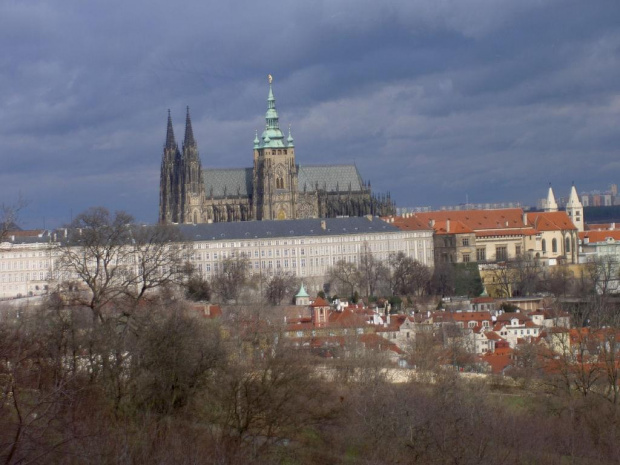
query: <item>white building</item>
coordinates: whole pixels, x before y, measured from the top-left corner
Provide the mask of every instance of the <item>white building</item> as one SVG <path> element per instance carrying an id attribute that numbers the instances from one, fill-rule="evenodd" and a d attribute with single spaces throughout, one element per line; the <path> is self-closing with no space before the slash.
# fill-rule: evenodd
<path id="1" fill-rule="evenodd" d="M 322 289 L 324 278 L 329 269 L 341 259 L 357 264 L 363 254 L 370 253 L 377 259 L 387 261 L 391 254 L 400 252 L 428 266 L 433 267 L 433 229 L 409 231 L 403 231 L 375 217 L 354 217 L 346 218 L 238 222 L 190 225 L 177 225 L 185 239 L 185 254 L 203 277 L 209 279 L 216 273 L 225 259 L 244 256 L 249 260 L 251 274 L 269 276 L 282 272 L 290 272 L 302 279 L 308 291 L 315 292 Z M 11 236 L 0 248 L 0 298 L 12 298 L 45 293 L 50 285 L 50 280 L 59 276 L 54 259 L 61 251 L 52 245 L 54 234 L 41 230 L 26 237 Z"/>
<path id="2" fill-rule="evenodd" d="M 243 256 L 249 259 L 252 274 L 268 276 L 283 272 L 291 272 L 302 279 L 310 292 L 322 289 L 325 275 L 332 266 L 341 260 L 357 264 L 364 253 L 372 253 L 376 259 L 387 261 L 391 254 L 400 252 L 428 266 L 433 266 L 433 229 L 410 231 L 403 231 L 375 217 L 352 217 L 345 218 L 239 222 L 187 225 L 179 225 L 183 234 L 192 245 L 191 261 L 206 279 L 213 276 L 224 259 L 239 256 Z"/>
<path id="3" fill-rule="evenodd" d="M 47 293 L 54 266 L 54 262 L 50 245 L 51 237 L 48 231 L 42 230 L 20 231 L 10 232 L 0 245 L 0 299 L 41 295 Z"/>

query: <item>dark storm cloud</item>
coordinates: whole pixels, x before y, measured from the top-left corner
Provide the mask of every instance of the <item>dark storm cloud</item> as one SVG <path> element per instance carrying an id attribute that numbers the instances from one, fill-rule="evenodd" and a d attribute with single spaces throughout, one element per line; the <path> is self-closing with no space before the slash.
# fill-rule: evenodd
<path id="1" fill-rule="evenodd" d="M 372 180 L 374 190 L 391 191 L 399 205 L 437 205 L 471 201 L 515 200 L 533 203 L 551 180 L 561 191 L 574 180 L 580 189 L 602 188 L 619 177 L 617 120 L 620 112 L 620 6 L 615 2 L 504 0 L 378 2 L 359 0 L 291 2 L 185 2 L 177 6 L 164 1 L 24 2 L 13 0 L 0 4 L 0 138 L 1 148 L 0 199 L 10 202 L 20 190 L 31 202 L 24 218 L 26 226 L 59 223 L 88 206 L 103 204 L 113 209 L 127 209 L 141 220 L 154 221 L 157 215 L 159 163 L 165 131 L 166 109 L 171 109 L 178 141 L 182 138 L 185 106 L 189 104 L 204 167 L 250 166 L 253 133 L 264 126 L 266 75 L 272 73 L 282 128 L 292 125 L 300 164 L 356 162 L 363 176 Z"/>

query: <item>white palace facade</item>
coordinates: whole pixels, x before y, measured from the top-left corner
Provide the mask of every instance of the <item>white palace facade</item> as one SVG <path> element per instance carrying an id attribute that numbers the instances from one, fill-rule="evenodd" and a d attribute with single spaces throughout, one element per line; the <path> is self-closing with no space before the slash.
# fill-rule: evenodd
<path id="1" fill-rule="evenodd" d="M 303 279 L 308 290 L 314 292 L 322 289 L 328 269 L 341 260 L 357 264 L 362 254 L 370 253 L 378 260 L 388 261 L 390 254 L 400 252 L 428 266 L 433 266 L 433 231 L 430 227 L 404 231 L 376 217 L 362 217 L 245 222 L 177 225 L 185 240 L 183 244 L 186 258 L 207 280 L 215 275 L 225 259 L 232 257 L 244 257 L 248 259 L 251 274 L 267 277 L 280 273 L 290 272 Z M 45 294 L 56 286 L 59 274 L 57 259 L 61 253 L 55 234 L 47 231 L 21 232 L 7 236 L 0 246 L 0 299 L 8 299 Z"/>

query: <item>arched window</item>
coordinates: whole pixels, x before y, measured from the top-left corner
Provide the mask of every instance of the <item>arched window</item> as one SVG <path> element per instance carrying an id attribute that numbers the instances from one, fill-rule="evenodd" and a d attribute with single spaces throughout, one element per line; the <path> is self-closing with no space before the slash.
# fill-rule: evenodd
<path id="1" fill-rule="evenodd" d="M 284 189 L 284 182 L 283 178 L 279 175 L 276 179 L 276 188 L 279 189 Z"/>
<path id="2" fill-rule="evenodd" d="M 552 251 L 553 253 L 557 253 L 557 240 L 558 239 L 554 238 L 552 240 Z"/>
<path id="3" fill-rule="evenodd" d="M 542 239 L 542 252 L 545 253 L 546 253 L 546 240 L 544 239 Z"/>
<path id="4" fill-rule="evenodd" d="M 570 244 L 571 244 L 570 237 L 566 237 L 565 242 L 565 249 L 566 253 L 569 253 L 571 249 Z"/>
<path id="5" fill-rule="evenodd" d="M 193 221 L 193 223 L 196 224 L 198 223 L 198 215 L 196 211 L 194 211 L 193 218 L 194 216 Z"/>

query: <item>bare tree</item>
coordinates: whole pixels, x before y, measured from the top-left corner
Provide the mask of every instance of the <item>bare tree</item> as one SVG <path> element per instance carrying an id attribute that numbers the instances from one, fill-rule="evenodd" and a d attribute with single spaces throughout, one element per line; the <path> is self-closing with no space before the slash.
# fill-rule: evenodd
<path id="1" fill-rule="evenodd" d="M 399 295 L 422 295 L 428 289 L 431 277 L 431 270 L 426 266 L 406 255 L 402 252 L 390 255 L 390 265 L 392 269 L 392 293 Z"/>
<path id="2" fill-rule="evenodd" d="M 534 294 L 538 289 L 540 285 L 541 275 L 541 269 L 539 261 L 528 255 L 520 255 L 506 263 L 511 271 L 511 275 L 514 283 L 514 291 L 517 295 L 526 296 Z"/>
<path id="3" fill-rule="evenodd" d="M 126 289 L 128 294 L 133 300 L 138 301 L 144 297 L 145 293 L 153 289 L 174 284 L 179 284 L 185 281 L 191 273 L 191 268 L 188 261 L 187 246 L 179 230 L 171 225 L 162 224 L 144 225 L 131 227 L 131 244 L 129 248 L 131 255 L 131 260 L 136 265 L 129 270 L 134 276 L 129 276 L 130 285 Z"/>
<path id="4" fill-rule="evenodd" d="M 76 280 L 80 286 L 86 286 L 89 292 L 82 292 L 79 288 L 72 297 L 79 303 L 87 306 L 92 310 L 94 320 L 104 321 L 102 310 L 105 305 L 126 294 L 129 287 L 135 284 L 135 275 L 128 269 L 134 264 L 129 246 L 131 238 L 131 225 L 133 218 L 125 212 L 117 212 L 113 215 L 104 207 L 94 207 L 78 215 L 68 227 L 67 242 L 59 245 L 59 267 L 62 281 Z"/>
<path id="5" fill-rule="evenodd" d="M 135 306 L 151 290 L 182 281 L 185 275 L 185 264 L 187 260 L 183 242 L 178 230 L 169 225 L 139 226 L 133 224 L 133 218 L 125 212 L 117 212 L 113 215 L 104 207 L 94 207 L 78 215 L 68 228 L 66 241 L 58 245 L 59 259 L 59 270 L 61 282 L 77 283 L 71 297 L 77 302 L 87 306 L 92 310 L 94 319 L 101 321 L 104 317 L 102 310 L 105 306 L 122 298 L 130 304 L 125 305 L 125 313 L 129 316 L 131 312 L 131 306 Z"/>
<path id="6" fill-rule="evenodd" d="M 339 293 L 346 293 L 348 297 L 353 295 L 360 281 L 360 274 L 358 268 L 354 263 L 348 262 L 345 260 L 339 260 L 328 272 L 328 278 L 331 284 L 334 285 Z"/>
<path id="7" fill-rule="evenodd" d="M 265 290 L 265 296 L 268 302 L 273 305 L 280 305 L 283 300 L 288 296 L 292 297 L 292 295 L 299 287 L 299 281 L 291 271 L 286 273 L 280 273 L 273 276 L 268 280 Z"/>
<path id="8" fill-rule="evenodd" d="M 373 254 L 368 243 L 364 243 L 359 257 L 358 272 L 359 272 L 358 276 L 360 288 L 365 292 L 366 297 L 374 296 L 378 287 L 383 283 L 387 283 L 389 280 L 389 271 L 386 265 L 376 258 Z"/>
<path id="9" fill-rule="evenodd" d="M 20 194 L 15 203 L 9 204 L 4 203 L 0 204 L 0 242 L 2 242 L 6 237 L 9 231 L 17 228 L 17 223 L 20 212 L 27 206 L 27 202 Z"/>
<path id="10" fill-rule="evenodd" d="M 239 298 L 244 287 L 248 281 L 250 263 L 248 258 L 239 256 L 235 257 L 230 257 L 221 262 L 218 271 L 212 280 L 212 286 L 214 291 L 222 300 L 238 302 Z"/>
<path id="11" fill-rule="evenodd" d="M 485 265 L 485 269 L 487 278 L 490 278 L 491 282 L 487 282 L 486 285 L 490 292 L 495 294 L 499 297 L 511 297 L 512 293 L 514 280 L 513 275 L 513 271 L 506 262 L 501 262 L 499 263 Z M 491 292 L 492 288 L 495 292 Z"/>
<path id="12" fill-rule="evenodd" d="M 435 294 L 443 296 L 453 295 L 455 288 L 455 271 L 453 265 L 449 263 L 440 263 L 435 266 L 431 280 L 431 286 Z"/>
<path id="13" fill-rule="evenodd" d="M 553 294 L 557 297 L 562 296 L 566 296 L 570 291 L 573 286 L 574 280 L 573 274 L 567 266 L 563 265 L 557 265 L 546 273 L 545 280 L 545 287 L 547 291 Z"/>

